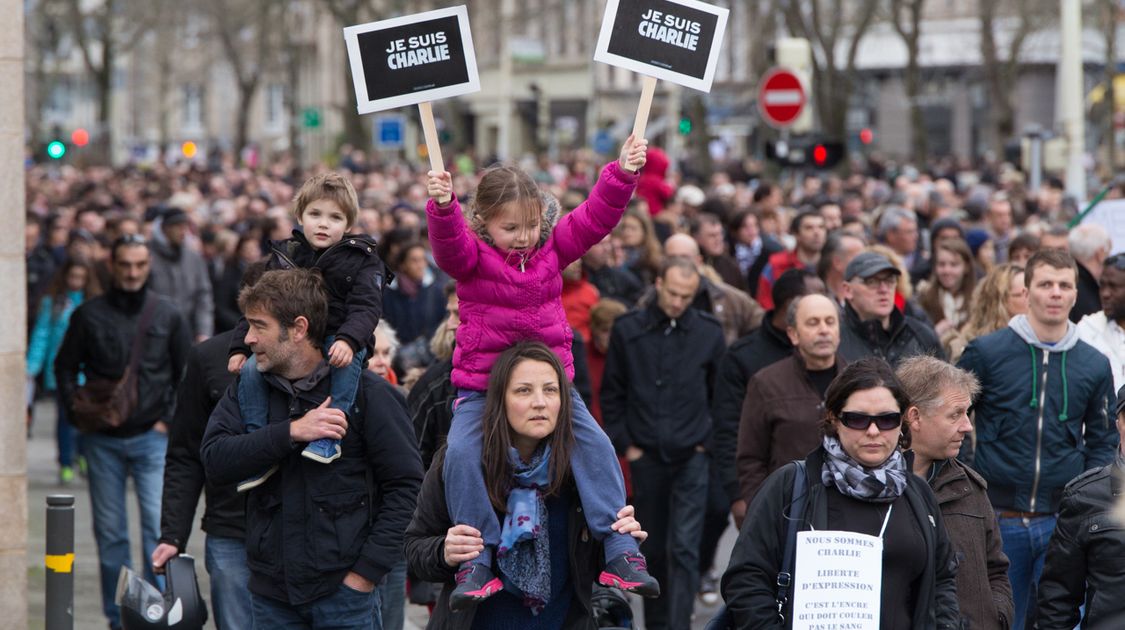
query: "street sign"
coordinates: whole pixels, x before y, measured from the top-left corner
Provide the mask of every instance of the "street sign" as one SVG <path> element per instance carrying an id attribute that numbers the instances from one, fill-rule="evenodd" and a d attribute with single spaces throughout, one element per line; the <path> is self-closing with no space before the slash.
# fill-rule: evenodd
<path id="1" fill-rule="evenodd" d="M 785 68 L 773 68 L 764 75 L 760 84 L 758 98 L 759 109 L 766 123 L 776 128 L 786 128 L 793 124 L 800 115 L 807 102 L 807 96 L 804 85 L 795 73 Z"/>
<path id="2" fill-rule="evenodd" d="M 321 124 L 321 114 L 319 108 L 313 107 L 307 107 L 302 110 L 303 127 L 311 129 L 319 128 Z"/>
<path id="3" fill-rule="evenodd" d="M 391 149 L 395 150 L 403 148 L 404 144 L 404 138 L 405 122 L 403 116 L 381 116 L 376 118 L 374 130 L 375 132 L 375 143 L 378 148 L 383 149 Z"/>
<path id="4" fill-rule="evenodd" d="M 479 91 L 480 86 L 466 6 L 462 5 L 387 20 L 345 27 L 344 34 L 359 112 L 363 114 L 447 98 Z"/>

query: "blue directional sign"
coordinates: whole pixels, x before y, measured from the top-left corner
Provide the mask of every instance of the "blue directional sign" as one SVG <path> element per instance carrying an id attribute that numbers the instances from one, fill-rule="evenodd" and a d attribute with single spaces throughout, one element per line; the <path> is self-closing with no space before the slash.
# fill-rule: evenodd
<path id="1" fill-rule="evenodd" d="M 383 149 L 400 149 L 404 147 L 405 121 L 402 116 L 380 116 L 375 119 L 375 124 L 374 133 L 376 147 Z"/>

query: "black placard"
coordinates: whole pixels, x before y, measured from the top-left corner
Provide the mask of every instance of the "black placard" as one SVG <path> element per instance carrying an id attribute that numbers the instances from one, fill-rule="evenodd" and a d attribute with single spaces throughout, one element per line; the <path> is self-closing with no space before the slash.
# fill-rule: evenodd
<path id="1" fill-rule="evenodd" d="M 479 90 L 479 82 L 465 8 L 461 6 L 350 27 L 344 29 L 360 112 L 365 113 L 463 94 Z"/>
<path id="2" fill-rule="evenodd" d="M 612 54 L 631 59 L 643 64 L 655 66 L 701 80 L 705 78 L 715 32 L 718 25 L 717 15 L 665 0 L 628 0 L 619 2 L 607 51 Z"/>
<path id="3" fill-rule="evenodd" d="M 469 77 L 457 18 L 452 16 L 358 35 L 358 40 L 369 100 L 377 100 L 466 83 Z"/>

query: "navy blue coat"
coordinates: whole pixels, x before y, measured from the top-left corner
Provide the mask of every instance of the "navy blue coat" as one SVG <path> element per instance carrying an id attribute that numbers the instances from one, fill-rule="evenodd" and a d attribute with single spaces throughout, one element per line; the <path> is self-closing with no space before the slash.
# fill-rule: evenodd
<path id="1" fill-rule="evenodd" d="M 1112 375 L 1107 358 L 1082 340 L 1066 352 L 1045 352 L 1026 343 L 1011 327 L 971 341 L 957 365 L 977 375 L 982 390 L 975 403 L 976 444 L 973 466 L 987 481 L 989 498 L 996 509 L 1055 513 L 1066 484 L 1085 470 L 1112 463 L 1119 443 L 1114 423 L 1115 398 Z"/>

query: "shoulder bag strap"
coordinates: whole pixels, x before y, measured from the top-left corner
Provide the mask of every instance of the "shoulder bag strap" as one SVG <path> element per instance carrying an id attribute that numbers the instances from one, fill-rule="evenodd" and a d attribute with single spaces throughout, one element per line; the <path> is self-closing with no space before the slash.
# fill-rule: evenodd
<path id="1" fill-rule="evenodd" d="M 784 622 L 783 610 L 788 600 L 789 592 L 792 580 L 792 567 L 794 562 L 796 550 L 796 537 L 804 511 L 807 497 L 807 487 L 806 464 L 804 460 L 795 461 L 796 467 L 791 498 L 787 514 L 788 525 L 785 549 L 782 561 L 781 569 L 777 575 L 777 593 L 776 597 L 779 619 Z"/>

